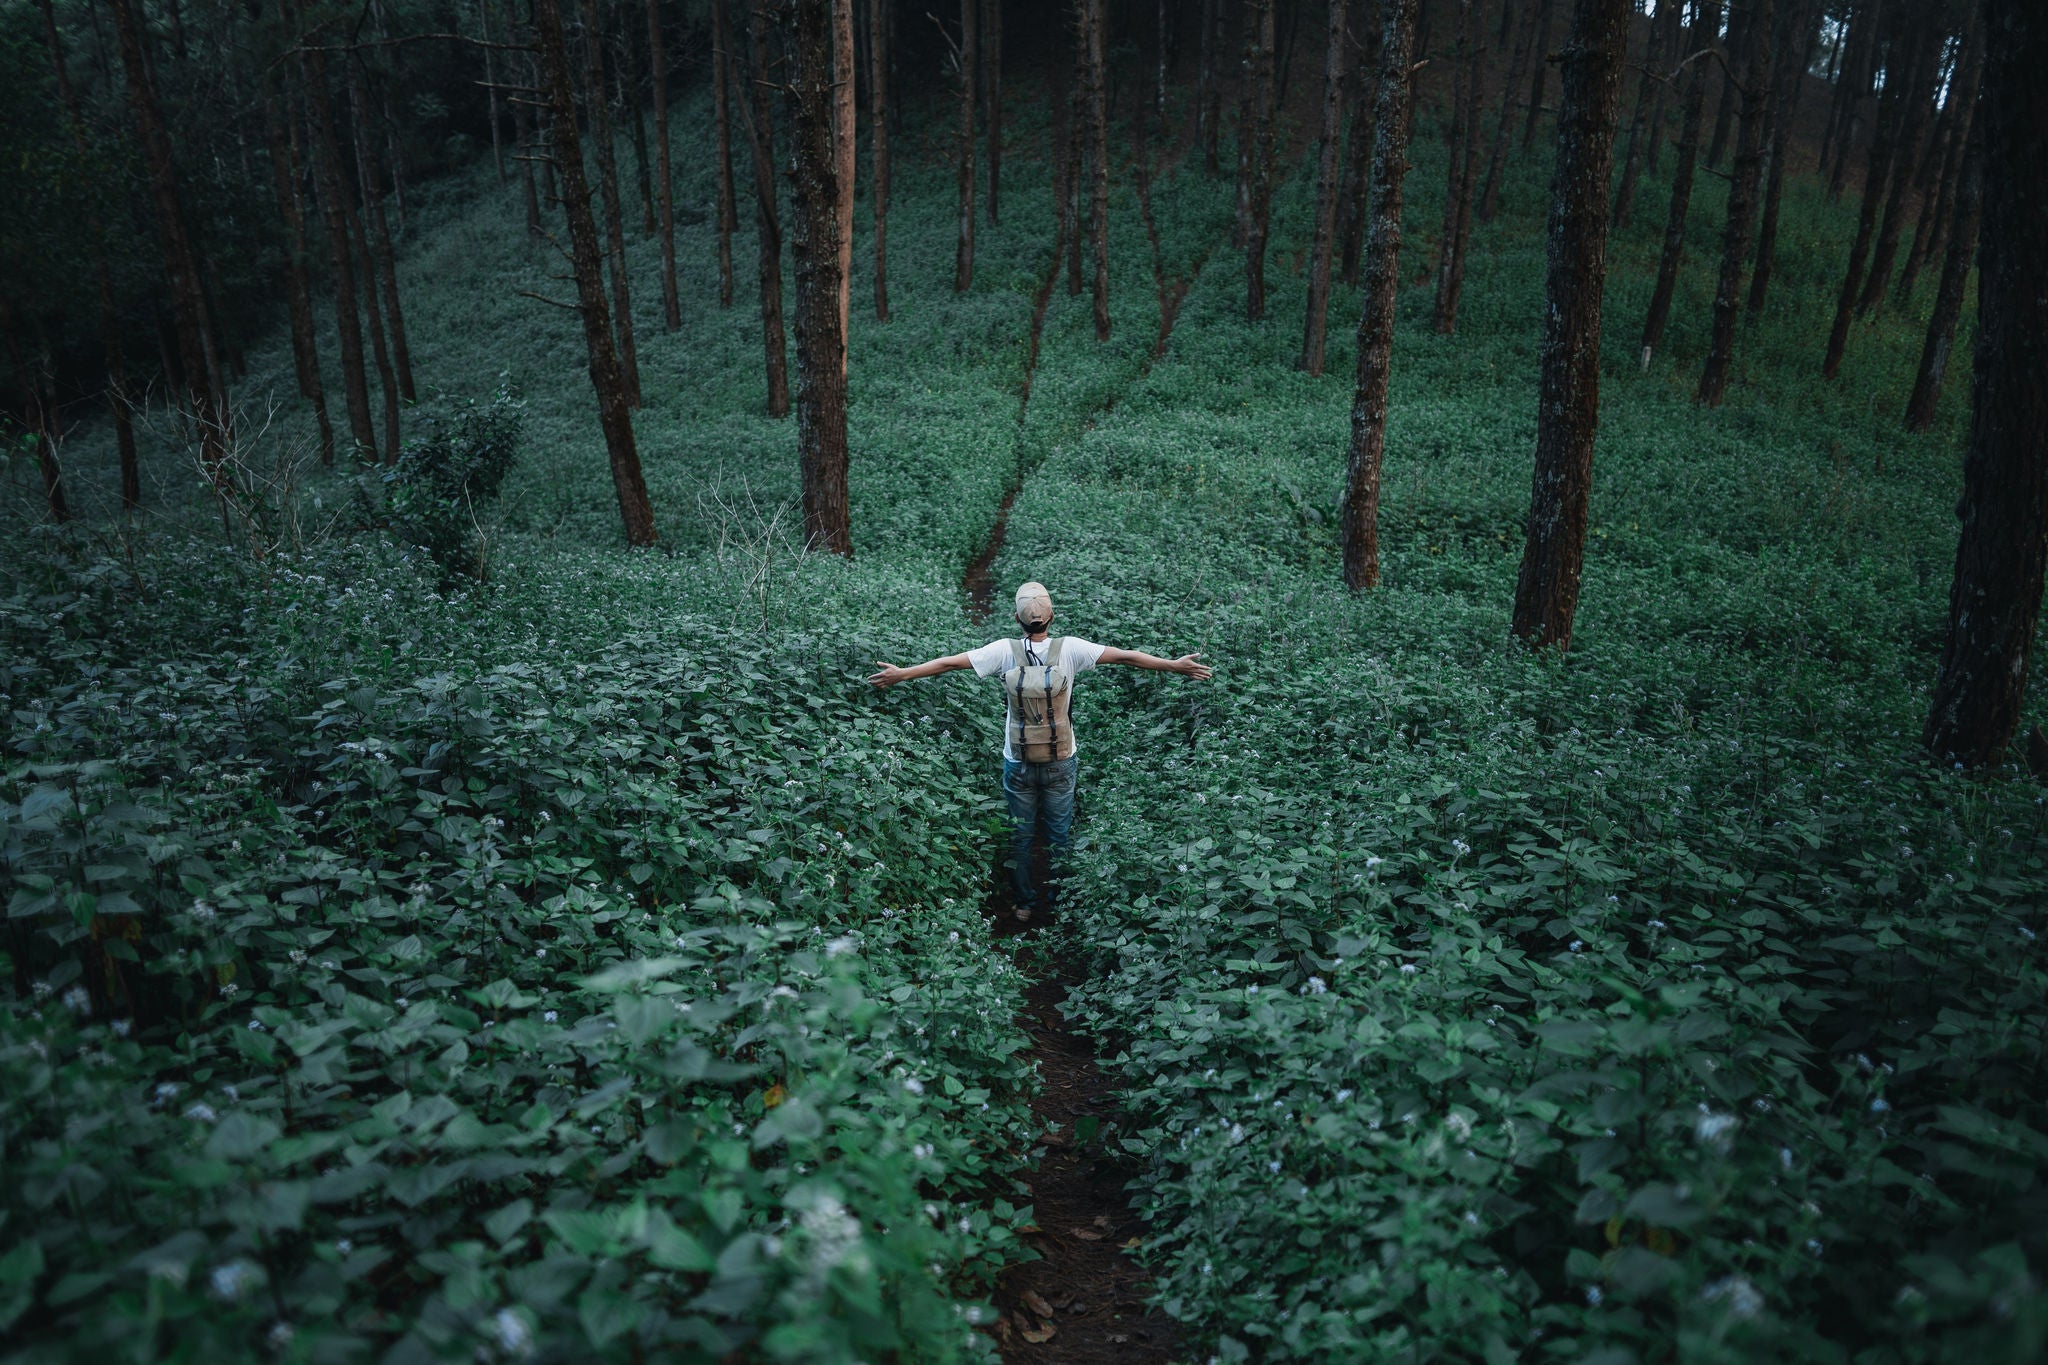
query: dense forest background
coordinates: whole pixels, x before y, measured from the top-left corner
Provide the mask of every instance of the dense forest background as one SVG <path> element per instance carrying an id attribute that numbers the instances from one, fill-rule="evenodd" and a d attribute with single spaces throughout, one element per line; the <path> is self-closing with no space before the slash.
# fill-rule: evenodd
<path id="1" fill-rule="evenodd" d="M 0 1030 L 0 1348 L 11 1359 L 1803 1359 L 2029 1361 L 2044 1351 L 2044 711 L 2029 671 L 2048 521 L 2044 28 L 2026 5 L 1915 0 L 1082 0 L 1070 5 L 819 0 L 439 5 L 12 0 L 0 9 L 1 669 L 6 983 Z M 1025 577 L 1052 585 L 1062 630 L 1216 662 L 1212 686 L 1105 671 L 1082 684 L 1083 816 L 1056 917 L 1018 937 L 1001 920 L 993 703 L 962 685 L 871 691 L 872 660 L 946 655 L 1008 628 L 989 606 Z"/>

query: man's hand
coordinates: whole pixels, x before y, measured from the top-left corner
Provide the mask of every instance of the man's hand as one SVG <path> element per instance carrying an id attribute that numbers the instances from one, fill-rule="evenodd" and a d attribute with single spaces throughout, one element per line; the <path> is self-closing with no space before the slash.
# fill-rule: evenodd
<path id="1" fill-rule="evenodd" d="M 1209 680 L 1212 676 L 1212 669 L 1207 665 L 1200 663 L 1201 653 L 1197 652 L 1182 656 L 1172 661 L 1169 666 L 1171 670 L 1198 680 Z"/>
<path id="2" fill-rule="evenodd" d="M 892 664 L 877 660 L 879 671 L 868 676 L 867 681 L 875 687 L 885 689 L 912 676 L 909 671 Z"/>

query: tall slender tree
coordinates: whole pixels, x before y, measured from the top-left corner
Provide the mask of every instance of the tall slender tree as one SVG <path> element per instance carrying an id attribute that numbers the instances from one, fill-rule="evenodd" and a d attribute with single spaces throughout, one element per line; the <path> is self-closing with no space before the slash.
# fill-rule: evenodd
<path id="1" fill-rule="evenodd" d="M 344 405 L 357 458 L 374 463 L 379 456 L 370 405 L 354 251 L 343 165 L 334 119 L 324 47 L 315 32 L 304 30 L 305 5 L 296 8 L 302 31 L 300 65 L 317 191 L 316 198 L 326 230 L 336 324 L 338 362 L 342 371 Z"/>
<path id="2" fill-rule="evenodd" d="M 656 136 L 658 223 L 665 330 L 680 330 L 681 316 L 674 233 L 673 163 L 671 150 L 666 41 L 660 11 L 661 0 L 645 0 L 652 95 Z M 719 202 L 718 239 L 721 307 L 731 306 L 733 298 L 732 236 L 736 226 L 729 135 L 729 87 L 730 37 L 726 17 L 726 0 L 712 0 L 713 31 L 714 114 Z"/>
<path id="3" fill-rule="evenodd" d="M 541 137 L 529 108 L 530 98 L 516 96 L 510 100 L 517 146 L 516 158 L 520 167 L 523 203 L 529 237 L 543 236 L 535 162 L 542 159 Z M 537 89 L 539 82 L 538 74 L 528 74 L 527 90 Z M 529 54 L 528 61 L 531 70 L 538 70 L 534 60 Z"/>
<path id="4" fill-rule="evenodd" d="M 1522 149 L 1526 151 L 1532 148 L 1542 109 L 1550 61 L 1554 58 L 1548 50 L 1555 0 L 1538 0 L 1536 15 L 1531 80 L 1522 135 Z"/>
<path id="5" fill-rule="evenodd" d="M 770 27 L 766 6 L 774 0 L 750 0 L 748 28 L 749 42 L 749 68 L 741 110 L 746 119 L 756 211 L 757 271 L 765 357 L 766 409 L 771 418 L 788 416 L 790 409 L 781 266 L 782 238 L 775 169 L 772 106 L 769 93 L 771 80 Z"/>
<path id="6" fill-rule="evenodd" d="M 1660 262 L 1640 344 L 1640 365 L 1646 371 L 1654 353 L 1661 343 L 1675 291 L 1676 279 L 1682 258 L 1691 193 L 1695 176 L 1703 121 L 1706 80 L 1705 57 L 1718 44 L 1719 0 L 1702 0 L 1697 4 L 1688 58 L 1682 123 L 1675 161 Z"/>
<path id="7" fill-rule="evenodd" d="M 1740 106 L 1736 154 L 1732 169 L 1723 238 L 1723 256 L 1713 306 L 1710 342 L 1695 401 L 1714 407 L 1723 402 L 1732 355 L 1760 182 L 1764 125 L 1768 122 L 1772 83 L 1773 0 L 1753 0 L 1742 76 L 1738 90 Z"/>
<path id="8" fill-rule="evenodd" d="M 1381 0 L 1381 29 L 1376 86 L 1370 201 L 1371 223 L 1364 251 L 1362 312 L 1358 326 L 1356 383 L 1350 421 L 1346 481 L 1340 512 L 1340 542 L 1344 581 L 1354 591 L 1379 586 L 1377 519 L 1384 448 L 1389 375 L 1402 242 L 1402 201 L 1413 100 L 1414 36 L 1418 0 Z"/>
<path id="9" fill-rule="evenodd" d="M 111 0 L 128 97 L 148 173 L 165 269 L 171 288 L 171 314 L 179 358 L 200 440 L 202 458 L 210 469 L 219 470 L 227 455 L 226 396 L 214 361 L 198 257 L 182 205 L 178 172 L 133 0 Z"/>
<path id="10" fill-rule="evenodd" d="M 1933 105 L 1932 95 L 1939 77 L 1938 64 L 1948 38 L 1944 27 L 1931 17 L 1922 25 L 1907 75 L 1908 83 L 1901 102 L 1892 172 L 1887 186 L 1884 210 L 1872 250 L 1870 266 L 1855 308 L 1860 316 L 1881 304 L 1897 255 L 1897 249 L 1903 231 L 1908 193 L 1914 182 Z"/>
<path id="11" fill-rule="evenodd" d="M 1880 101 L 1869 152 L 1857 224 L 1822 365 L 1823 377 L 1832 380 L 1838 375 L 1846 350 L 1849 329 L 1876 227 L 1879 209 L 1892 172 L 1895 137 L 1906 79 L 1892 80 Z M 1893 10 L 1892 32 L 1880 38 L 1880 56 L 1887 62 L 1903 57 L 1904 42 L 1898 34 L 1900 10 Z"/>
<path id="12" fill-rule="evenodd" d="M 1003 130 L 1002 79 L 1004 14 L 1002 0 L 983 0 L 980 32 L 982 51 L 982 82 L 986 115 L 987 159 L 987 188 L 986 205 L 988 220 L 991 224 L 999 223 L 1001 165 Z"/>
<path id="13" fill-rule="evenodd" d="M 1357 284 L 1368 210 L 1367 197 L 1374 140 L 1374 109 L 1377 99 L 1377 77 L 1381 28 L 1378 0 L 1364 0 L 1350 10 L 1351 20 L 1347 38 L 1352 71 L 1349 101 L 1351 107 L 1343 184 L 1338 203 L 1337 242 L 1337 274 L 1348 284 Z"/>
<path id="14" fill-rule="evenodd" d="M 1626 141 L 1621 180 L 1614 199 L 1613 226 L 1625 227 L 1629 221 L 1651 133 L 1649 119 L 1654 90 L 1661 87 L 1667 77 L 1659 69 L 1664 56 L 1659 47 L 1666 13 L 1678 0 L 1656 0 L 1649 27 L 1649 41 L 1638 79 L 1635 99 Z"/>
<path id="15" fill-rule="evenodd" d="M 502 140 L 502 123 L 499 105 L 499 88 L 496 69 L 496 47 L 491 36 L 489 0 L 478 0 L 479 27 L 484 46 L 486 92 L 493 156 L 498 181 L 501 187 L 507 183 L 508 178 Z"/>
<path id="16" fill-rule="evenodd" d="M 1774 40 L 1778 54 L 1773 66 L 1773 90 L 1768 115 L 1766 138 L 1768 146 L 1766 180 L 1747 305 L 1752 316 L 1762 314 L 1775 264 L 1775 253 L 1787 159 L 1791 149 L 1791 131 L 1812 59 L 1823 8 L 1809 0 L 1787 0 L 1779 11 Z"/>
<path id="17" fill-rule="evenodd" d="M 1108 303 L 1108 171 L 1106 35 L 1105 0 L 1082 0 L 1087 20 L 1084 37 L 1090 153 L 1089 229 L 1093 262 L 1092 302 L 1097 342 L 1107 341 L 1112 331 Z"/>
<path id="18" fill-rule="evenodd" d="M 1339 181 L 1339 149 L 1344 96 L 1346 21 L 1346 0 L 1328 0 L 1324 81 L 1314 224 L 1308 268 L 1308 293 L 1300 367 L 1313 377 L 1323 374 L 1325 342 L 1337 203 L 1341 188 Z"/>
<path id="19" fill-rule="evenodd" d="M 1441 236 L 1433 326 L 1440 335 L 1455 332 L 1471 229 L 1477 165 L 1479 93 L 1484 71 L 1486 25 L 1480 0 L 1460 0 L 1466 12 L 1461 18 L 1460 72 L 1455 91 L 1456 102 L 1445 213 Z"/>
<path id="20" fill-rule="evenodd" d="M 615 151 L 616 140 L 610 116 L 604 62 L 603 30 L 596 0 L 581 0 L 585 73 L 585 104 L 598 168 L 612 293 L 618 361 L 628 402 L 636 410 L 643 402 L 632 316 L 630 281 L 627 269 L 622 205 L 618 182 Z"/>
<path id="21" fill-rule="evenodd" d="M 976 67 L 978 63 L 977 33 L 979 0 L 961 0 L 960 17 L 961 38 L 957 54 L 960 83 L 959 129 L 956 162 L 958 212 L 954 290 L 964 294 L 971 285 L 974 263 L 976 169 L 975 160 Z"/>
<path id="22" fill-rule="evenodd" d="M 377 282 L 384 325 L 388 332 L 391 362 L 400 398 L 407 403 L 418 401 L 397 278 L 396 257 L 385 211 L 381 172 L 371 132 L 373 110 L 360 61 L 350 62 L 352 125 L 354 131 L 359 191 L 362 201 L 370 272 Z"/>
<path id="23" fill-rule="evenodd" d="M 2048 389 L 2040 380 L 2048 371 L 2048 182 L 2038 164 L 2048 133 L 2048 17 L 2031 0 L 1984 0 L 1986 59 L 1978 111 L 1983 147 L 1983 206 L 1973 419 L 1964 457 L 1959 539 L 1946 636 L 1924 739 L 1931 757 L 1975 767 L 1998 763 L 2016 730 L 2025 698 L 2048 553 Z"/>
<path id="24" fill-rule="evenodd" d="M 607 307 L 603 255 L 591 206 L 592 195 L 585 173 L 576 106 L 576 86 L 558 0 L 533 0 L 533 20 L 541 52 L 544 93 L 549 109 L 552 150 L 567 227 L 588 365 L 627 541 L 632 546 L 650 546 L 659 540 L 638 454 L 625 380 Z"/>
<path id="25" fill-rule="evenodd" d="M 889 8 L 894 0 L 868 0 L 871 179 L 871 197 L 874 219 L 874 304 L 877 321 L 887 323 L 890 317 L 887 287 L 887 222 L 891 189 L 888 130 L 889 110 L 889 64 L 887 42 Z"/>
<path id="26" fill-rule="evenodd" d="M 296 376 L 300 393 L 313 407 L 322 462 L 331 466 L 334 456 L 334 438 L 320 369 L 309 275 L 311 253 L 299 187 L 300 172 L 294 148 L 295 136 L 289 131 L 277 95 L 268 92 L 264 100 L 265 125 L 272 176 L 272 186 L 286 230 L 286 288 Z"/>
<path id="27" fill-rule="evenodd" d="M 857 161 L 857 105 L 854 0 L 831 0 L 832 76 L 832 138 L 837 240 L 837 309 L 842 373 L 846 364 L 846 340 L 849 334 L 854 201 Z"/>
<path id="28" fill-rule="evenodd" d="M 1964 138 L 1972 109 L 1959 97 L 1966 84 L 1974 88 L 1972 69 L 1977 61 L 1977 30 L 1974 22 L 1965 28 L 1945 85 L 1945 93 L 1928 154 L 1923 158 L 1915 188 L 1920 198 L 1920 207 L 1910 247 L 1896 287 L 1896 297 L 1901 303 L 1910 298 L 1919 273 L 1929 259 L 1938 224 L 1953 193 Z"/>
<path id="29" fill-rule="evenodd" d="M 1500 187 L 1505 167 L 1514 102 L 1514 91 L 1521 86 L 1534 43 L 1538 10 L 1532 5 L 1508 6 L 1518 12 L 1514 30 L 1514 45 L 1500 94 L 1500 102 L 1490 146 L 1487 170 L 1476 211 L 1480 223 L 1490 222 L 1498 210 Z M 1662 0 L 1667 6 L 1675 0 Z"/>
<path id="30" fill-rule="evenodd" d="M 1247 320 L 1257 322 L 1265 313 L 1265 260 L 1269 239 L 1274 148 L 1274 96 L 1275 0 L 1245 0 L 1246 37 L 1245 82 L 1239 136 L 1241 234 L 1245 252 Z M 1102 0 L 1090 0 L 1098 7 Z"/>
<path id="31" fill-rule="evenodd" d="M 1984 149 L 1980 131 L 1973 128 L 1966 132 L 1967 141 L 1957 189 L 1956 220 L 1950 231 L 1941 274 L 1904 422 L 1907 431 L 1926 432 L 1933 426 L 1977 246 L 1984 191 Z"/>
<path id="32" fill-rule="evenodd" d="M 806 537 L 808 544 L 846 557 L 853 555 L 848 494 L 845 339 L 839 325 L 838 156 L 835 134 L 834 0 L 782 0 L 788 16 L 791 70 L 786 92 L 791 128 L 791 177 L 795 223 L 792 251 L 796 277 L 797 433 Z"/>
<path id="33" fill-rule="evenodd" d="M 1599 418 L 1599 355 L 1609 211 L 1608 192 L 1620 85 L 1631 8 L 1629 0 L 1574 0 L 1570 28 L 1560 55 L 1561 83 L 1557 148 L 1547 229 L 1547 301 L 1540 344 L 1536 450 L 1530 513 L 1511 626 L 1512 633 L 1533 647 L 1570 647 L 1582 572 L 1593 449 Z"/>
<path id="34" fill-rule="evenodd" d="M 1197 137 L 1203 149 L 1205 170 L 1212 176 L 1220 173 L 1220 156 L 1221 90 L 1217 72 L 1218 50 L 1221 46 L 1222 0 L 1201 0 L 1196 103 Z"/>

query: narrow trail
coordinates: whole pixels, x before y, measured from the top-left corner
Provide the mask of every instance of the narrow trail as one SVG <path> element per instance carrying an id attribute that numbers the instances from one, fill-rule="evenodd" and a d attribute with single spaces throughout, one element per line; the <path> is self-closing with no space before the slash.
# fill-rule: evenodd
<path id="1" fill-rule="evenodd" d="M 1035 1222 L 1024 1237 L 1040 1259 L 1013 1265 L 1002 1274 L 992 1296 L 1000 1314 L 991 1331 L 1008 1365 L 1166 1365 L 1178 1358 L 1184 1338 L 1179 1324 L 1146 1304 L 1151 1277 L 1133 1258 L 1146 1232 L 1126 1189 L 1133 1171 L 1113 1142 L 1126 1123 L 1115 1097 L 1116 1083 L 1099 1067 L 1093 1041 L 1068 1024 L 1061 1006 L 1084 976 L 1077 965 L 1036 953 L 1034 926 L 1019 925 L 1012 913 L 1006 878 L 998 866 L 985 901 L 995 936 L 1009 941 L 1012 958 L 1030 959 L 1032 983 L 1019 1021 L 1027 1031 L 1042 1085 L 1031 1106 L 1040 1126 L 1042 1158 L 1028 1183 Z M 983 622 L 994 613 L 994 563 L 1003 548 L 1011 507 L 1033 467 L 1020 439 L 1039 356 L 1043 322 L 1059 277 L 1064 241 L 1056 239 L 1052 261 L 1034 299 L 1017 420 L 1020 436 L 1017 463 L 986 542 L 964 570 L 961 589 L 970 619 Z M 1150 197 L 1149 157 L 1141 146 L 1137 179 L 1140 205 L 1151 246 L 1160 317 L 1157 341 L 1124 390 L 1142 383 L 1165 352 L 1182 302 L 1215 248 L 1205 251 L 1187 279 L 1167 277 Z M 1086 415 L 1084 428 L 1115 406 L 1114 395 Z"/>

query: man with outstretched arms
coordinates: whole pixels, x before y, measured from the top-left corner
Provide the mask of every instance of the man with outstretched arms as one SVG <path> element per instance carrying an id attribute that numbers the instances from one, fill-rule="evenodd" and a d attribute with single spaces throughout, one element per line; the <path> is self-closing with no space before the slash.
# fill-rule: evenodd
<path id="1" fill-rule="evenodd" d="M 1022 636 L 994 641 L 971 651 L 932 659 L 905 669 L 885 663 L 867 680 L 883 689 L 903 681 L 971 667 L 980 678 L 1000 677 L 1007 699 L 1002 787 L 1012 822 L 1012 868 L 1015 912 L 1019 921 L 1028 921 L 1039 900 L 1031 875 L 1031 846 L 1041 822 L 1056 859 L 1068 848 L 1074 811 L 1078 748 L 1068 719 L 1073 679 L 1094 666 L 1118 664 L 1178 673 L 1203 681 L 1212 675 L 1197 653 L 1166 660 L 1140 651 L 1107 647 L 1075 636 L 1051 637 L 1048 632 L 1055 612 L 1047 589 L 1036 581 L 1023 584 L 1016 593 L 1015 614 Z"/>

